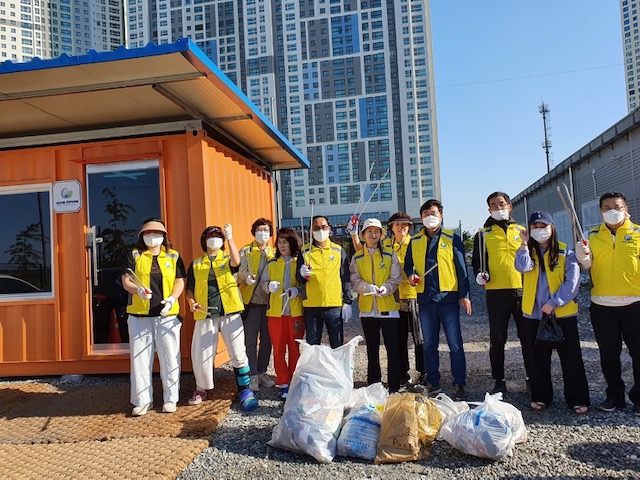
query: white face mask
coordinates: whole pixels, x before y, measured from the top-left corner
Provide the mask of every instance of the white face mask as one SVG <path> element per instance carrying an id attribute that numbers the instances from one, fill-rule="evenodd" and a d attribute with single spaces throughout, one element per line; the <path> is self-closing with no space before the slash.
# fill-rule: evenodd
<path id="1" fill-rule="evenodd" d="M 221 248 L 223 244 L 223 239 L 219 237 L 209 237 L 211 238 L 207 238 L 206 243 L 207 247 L 213 250 L 217 250 Z"/>
<path id="2" fill-rule="evenodd" d="M 495 220 L 497 221 L 506 220 L 509 218 L 509 211 L 505 209 L 504 210 L 500 210 L 494 211 L 491 212 L 491 217 Z"/>
<path id="3" fill-rule="evenodd" d="M 158 247 L 162 245 L 163 244 L 164 236 L 161 234 L 153 233 L 149 233 L 147 234 L 143 234 L 143 240 L 146 246 L 151 248 L 152 247 Z"/>
<path id="4" fill-rule="evenodd" d="M 626 219 L 626 213 L 623 209 L 619 211 L 611 209 L 603 213 L 603 218 L 606 223 L 610 225 L 616 225 L 622 222 Z"/>
<path id="5" fill-rule="evenodd" d="M 539 243 L 545 243 L 550 238 L 551 234 L 551 226 L 548 226 L 544 228 L 536 228 L 532 229 L 530 233 L 531 237 Z"/>
<path id="6" fill-rule="evenodd" d="M 257 243 L 262 244 L 267 243 L 270 238 L 270 233 L 265 231 L 256 231 L 255 235 L 254 237 Z"/>
<path id="7" fill-rule="evenodd" d="M 327 240 L 329 237 L 331 231 L 332 230 L 329 229 L 325 230 L 318 230 L 313 232 L 313 237 L 317 242 L 321 243 Z"/>
<path id="8" fill-rule="evenodd" d="M 424 226 L 430 229 L 436 228 L 440 223 L 441 222 L 440 218 L 434 215 L 429 215 L 425 217 L 424 217 L 422 221 Z"/>

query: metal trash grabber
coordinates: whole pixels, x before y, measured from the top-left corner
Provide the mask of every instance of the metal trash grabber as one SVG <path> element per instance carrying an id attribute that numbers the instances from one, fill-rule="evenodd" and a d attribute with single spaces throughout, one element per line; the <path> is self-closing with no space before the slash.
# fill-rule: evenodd
<path id="1" fill-rule="evenodd" d="M 353 214 L 351 218 L 352 223 L 355 225 L 355 223 L 359 221 L 358 209 L 361 204 L 364 197 L 364 190 L 363 193 L 360 197 Z M 365 183 L 365 188 L 366 190 L 366 186 L 370 184 L 371 182 L 370 178 L 373 167 L 377 161 L 373 161 L 370 166 L 368 173 L 367 180 L 368 178 L 366 185 Z M 361 210 L 360 215 L 363 214 Z"/>
<path id="2" fill-rule="evenodd" d="M 438 266 L 438 265 L 437 261 L 433 266 L 428 269 L 421 277 L 422 278 L 424 278 Z"/>
<path id="3" fill-rule="evenodd" d="M 575 239 L 578 241 L 582 241 L 583 245 L 587 246 L 587 241 L 582 230 L 575 208 L 574 204 L 568 189 L 567 185 L 563 183 L 567 198 L 566 199 L 559 185 L 556 187 L 561 200 L 569 218 L 571 222 L 574 234 Z"/>
<path id="4" fill-rule="evenodd" d="M 148 294 L 151 293 L 151 289 L 145 286 L 144 284 L 131 268 L 127 268 L 127 273 L 130 277 L 133 283 L 139 288 L 143 289 L 147 295 Z"/>

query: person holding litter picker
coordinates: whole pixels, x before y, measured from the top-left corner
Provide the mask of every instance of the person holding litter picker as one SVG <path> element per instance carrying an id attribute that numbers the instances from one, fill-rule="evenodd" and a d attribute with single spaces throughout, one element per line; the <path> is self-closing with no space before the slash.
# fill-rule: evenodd
<path id="1" fill-rule="evenodd" d="M 157 352 L 163 389 L 163 413 L 172 413 L 176 411 L 176 405 L 179 399 L 180 373 L 181 366 L 180 343 L 181 324 L 178 299 L 184 290 L 185 266 L 178 252 L 172 249 L 167 236 L 167 230 L 162 220 L 152 218 L 145 220 L 138 236 L 138 245 L 127 255 L 127 262 L 122 277 L 123 288 L 130 294 L 127 308 L 130 342 L 131 374 L 131 402 L 134 406 L 132 416 L 144 416 L 153 406 L 152 368 L 154 360 L 154 347 Z"/>
<path id="2" fill-rule="evenodd" d="M 577 322 L 578 305 L 575 300 L 580 284 L 580 269 L 574 252 L 568 249 L 566 244 L 558 240 L 552 216 L 545 211 L 536 211 L 529 217 L 529 231 L 523 230 L 520 235 L 521 239 L 521 246 L 517 252 L 515 260 L 515 268 L 523 274 L 523 289 L 522 310 L 524 318 L 522 332 L 522 341 L 526 343 L 529 356 L 531 397 L 530 408 L 535 411 L 543 411 L 549 407 L 553 399 L 553 388 L 551 378 L 551 356 L 553 349 L 543 345 L 538 345 L 536 341 L 541 321 L 545 321 L 544 316 L 552 315 L 556 317 L 564 335 L 564 341 L 557 349 L 563 373 L 565 403 L 579 416 L 588 413 L 590 402 L 588 387 L 580 345 Z"/>
<path id="3" fill-rule="evenodd" d="M 186 296 L 195 321 L 191 350 L 191 354 L 196 387 L 188 403 L 193 406 L 198 405 L 207 397 L 207 391 L 214 388 L 213 371 L 218 342 L 218 333 L 220 333 L 228 349 L 239 393 L 239 403 L 243 411 L 254 411 L 259 405 L 250 387 L 250 370 L 245 344 L 244 324 L 241 317 L 244 307 L 234 274 L 238 271 L 240 256 L 232 236 L 232 226 L 228 224 L 222 229 L 216 226 L 209 226 L 201 233 L 200 244 L 205 254 L 194 260 L 188 270 Z M 224 242 L 225 238 L 229 246 L 229 254 L 224 253 Z"/>

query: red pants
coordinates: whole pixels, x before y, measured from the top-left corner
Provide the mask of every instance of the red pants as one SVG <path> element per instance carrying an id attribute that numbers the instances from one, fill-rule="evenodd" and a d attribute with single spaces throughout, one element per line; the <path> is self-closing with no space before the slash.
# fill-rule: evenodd
<path id="1" fill-rule="evenodd" d="M 281 317 L 268 317 L 268 327 L 273 349 L 274 366 L 276 374 L 276 384 L 281 385 L 286 385 L 290 384 L 299 356 L 299 344 L 294 340 L 303 338 L 305 333 L 304 320 L 302 316 L 297 317 L 283 316 Z M 287 357 L 287 348 L 288 350 L 288 360 Z"/>

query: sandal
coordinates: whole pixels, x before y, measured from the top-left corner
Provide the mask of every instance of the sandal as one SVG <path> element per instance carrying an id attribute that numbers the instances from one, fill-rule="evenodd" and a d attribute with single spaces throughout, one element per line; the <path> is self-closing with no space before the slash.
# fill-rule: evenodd
<path id="1" fill-rule="evenodd" d="M 585 405 L 579 405 L 571 407 L 573 411 L 576 415 L 584 415 L 589 413 L 589 410 L 587 406 Z"/>
<path id="2" fill-rule="evenodd" d="M 532 401 L 530 404 L 531 409 L 539 412 L 544 410 L 548 408 L 548 405 L 542 402 L 540 402 Z"/>

